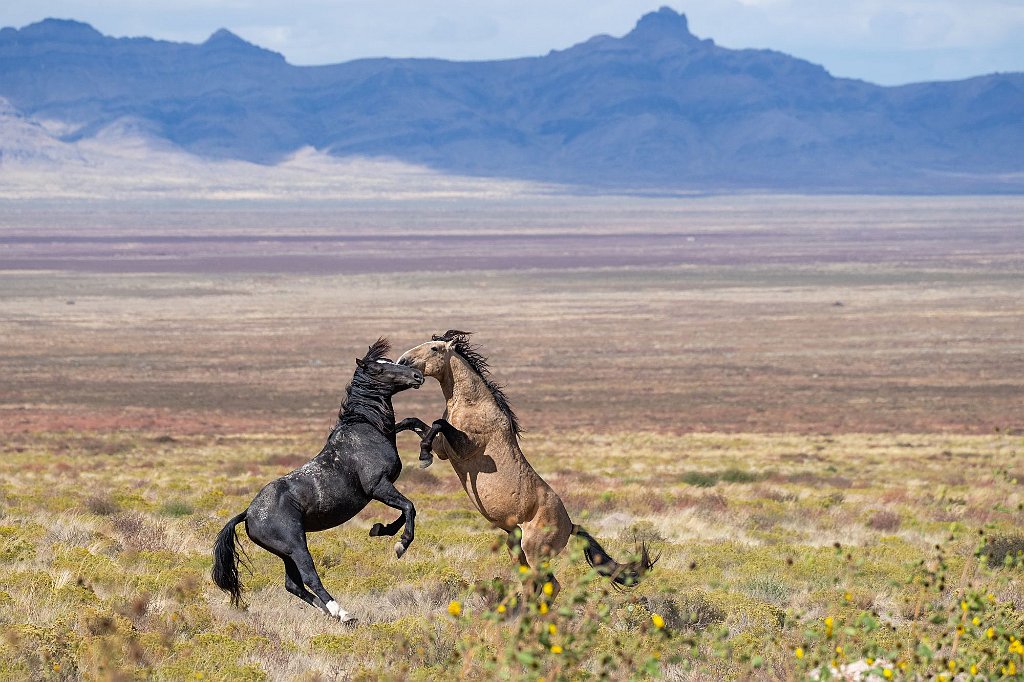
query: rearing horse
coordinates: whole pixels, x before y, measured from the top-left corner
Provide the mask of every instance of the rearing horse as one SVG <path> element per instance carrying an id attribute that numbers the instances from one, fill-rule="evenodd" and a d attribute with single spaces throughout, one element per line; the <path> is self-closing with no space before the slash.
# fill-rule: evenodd
<path id="1" fill-rule="evenodd" d="M 584 554 L 589 564 L 620 586 L 635 585 L 654 564 L 645 544 L 641 543 L 639 560 L 624 564 L 617 563 L 590 534 L 572 522 L 560 498 L 527 461 L 519 445 L 520 425 L 501 388 L 491 378 L 487 362 L 476 346 L 469 343 L 470 332 L 451 330 L 405 352 L 398 361 L 438 380 L 446 401 L 444 417 L 433 422 L 421 441 L 421 468 L 431 465 L 433 451 L 442 459 L 449 460 L 472 503 L 487 520 L 509 533 L 508 546 L 510 553 L 525 567 L 538 567 L 564 549 L 571 534 L 585 541 Z M 552 574 L 549 578 L 556 595 L 560 585 Z"/>
<path id="2" fill-rule="evenodd" d="M 415 506 L 393 486 L 403 468 L 396 447 L 396 433 L 403 430 L 426 431 L 426 424 L 411 416 L 396 425 L 391 396 L 400 391 L 421 386 L 425 379 L 420 371 L 396 364 L 385 357 L 391 345 L 382 337 L 370 348 L 364 358 L 356 360 L 357 367 L 336 424 L 321 452 L 303 466 L 265 486 L 255 497 L 247 509 L 228 521 L 215 540 L 212 576 L 215 583 L 229 594 L 234 605 L 238 604 L 243 590 L 238 576 L 241 559 L 236 548 L 235 526 L 244 521 L 247 534 L 254 543 L 283 559 L 286 590 L 344 623 L 354 620 L 324 588 L 307 547 L 306 533 L 333 528 L 347 521 L 375 499 L 402 512 L 398 519 L 389 525 L 377 523 L 370 529 L 370 536 L 394 535 L 404 527 L 400 541 L 395 546 L 396 555 L 401 558 L 414 538 Z"/>

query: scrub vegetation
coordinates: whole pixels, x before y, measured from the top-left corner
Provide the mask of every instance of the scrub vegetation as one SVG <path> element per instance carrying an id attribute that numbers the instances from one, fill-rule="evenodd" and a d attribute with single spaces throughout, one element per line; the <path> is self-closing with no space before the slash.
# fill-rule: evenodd
<path id="1" fill-rule="evenodd" d="M 5 205 L 0 224 L 0 680 L 178 680 L 541 679 L 793 680 L 872 674 L 878 679 L 936 680 L 1015 679 L 1024 671 L 1024 574 L 1017 566 L 1024 543 L 1024 425 L 1021 421 L 1024 235 L 1020 197 L 741 197 L 646 198 L 586 197 L 514 201 L 246 205 Z M 574 539 L 553 567 L 563 588 L 554 604 L 514 602 L 523 580 L 505 552 L 504 537 L 473 509 L 447 461 L 418 469 L 418 437 L 398 435 L 404 470 L 397 486 L 417 506 L 416 539 L 399 561 L 390 538 L 368 537 L 374 522 L 391 523 L 397 512 L 374 502 L 343 527 L 309 535 L 309 547 L 326 588 L 360 623 L 342 626 L 284 591 L 281 561 L 240 538 L 249 555 L 244 608 L 236 610 L 209 579 L 215 535 L 265 484 L 309 460 L 323 445 L 357 358 L 382 334 L 398 353 L 450 328 L 473 330 L 524 426 L 523 451 L 579 522 L 622 562 L 642 539 L 661 555 L 652 573 L 632 591 L 617 592 L 591 575 Z M 432 381 L 395 399 L 396 415 L 432 421 L 444 410 L 441 393 Z"/>
<path id="2" fill-rule="evenodd" d="M 517 679 L 567 679 L 664 675 L 669 679 L 794 678 L 858 663 L 898 676 L 972 673 L 994 679 L 1022 669 L 1022 574 L 1013 565 L 1023 548 L 1024 490 L 1009 463 L 1019 462 L 1024 440 L 1014 435 L 703 435 L 538 433 L 525 437 L 533 462 L 563 494 L 571 511 L 627 555 L 636 537 L 647 540 L 662 553 L 655 570 L 636 590 L 618 593 L 588 571 L 577 550 L 557 559 L 564 590 L 555 604 L 517 604 L 521 577 L 512 573 L 501 536 L 472 511 L 444 461 L 425 471 L 415 468 L 416 438 L 401 436 L 407 466 L 400 481 L 420 510 L 417 538 L 404 559 L 395 559 L 390 542 L 367 536 L 373 522 L 391 519 L 392 510 L 375 503 L 342 528 L 309 535 L 310 547 L 327 587 L 360 624 L 344 627 L 284 592 L 279 561 L 262 551 L 250 551 L 251 570 L 243 573 L 249 605 L 237 611 L 209 581 L 211 538 L 262 486 L 321 445 L 315 438 L 262 433 L 176 436 L 124 430 L 89 434 L 61 432 L 16 435 L 2 444 L 0 544 L 1 666 L 6 679 L 274 679 L 510 677 Z"/>

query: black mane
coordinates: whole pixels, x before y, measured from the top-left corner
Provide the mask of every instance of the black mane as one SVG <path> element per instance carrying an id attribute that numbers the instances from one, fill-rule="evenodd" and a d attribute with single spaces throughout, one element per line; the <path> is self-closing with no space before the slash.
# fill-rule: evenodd
<path id="1" fill-rule="evenodd" d="M 456 330 L 448 330 L 442 335 L 433 335 L 431 340 L 451 343 L 455 352 L 459 354 L 481 378 L 495 400 L 499 408 L 508 418 L 513 434 L 518 437 L 522 432 L 518 419 L 507 399 L 502 386 L 493 381 L 487 360 L 479 351 L 479 347 L 468 341 L 473 332 L 468 332 Z"/>
<path id="2" fill-rule="evenodd" d="M 392 393 L 390 389 L 380 382 L 375 380 L 361 367 L 357 367 L 351 382 L 346 388 L 346 395 L 339 408 L 338 419 L 332 430 L 332 435 L 341 426 L 361 421 L 369 423 L 384 434 L 390 435 L 394 429 L 395 417 L 391 399 Z M 389 341 L 382 336 L 368 350 L 362 361 L 367 364 L 381 360 L 392 361 L 386 357 L 391 348 Z"/>

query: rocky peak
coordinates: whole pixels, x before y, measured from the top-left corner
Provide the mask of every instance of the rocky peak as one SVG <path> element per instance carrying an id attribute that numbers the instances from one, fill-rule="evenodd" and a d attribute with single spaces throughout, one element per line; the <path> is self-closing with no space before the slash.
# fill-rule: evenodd
<path id="1" fill-rule="evenodd" d="M 689 31 L 688 22 L 686 16 L 668 7 L 663 7 L 658 10 L 644 15 L 638 22 L 632 31 L 626 36 L 627 40 L 649 44 L 671 42 L 682 44 L 697 44 L 701 41 Z"/>
<path id="2" fill-rule="evenodd" d="M 39 22 L 26 26 L 17 32 L 20 38 L 35 41 L 74 42 L 78 43 L 89 42 L 101 42 L 105 37 L 89 24 L 72 20 L 48 18 Z"/>

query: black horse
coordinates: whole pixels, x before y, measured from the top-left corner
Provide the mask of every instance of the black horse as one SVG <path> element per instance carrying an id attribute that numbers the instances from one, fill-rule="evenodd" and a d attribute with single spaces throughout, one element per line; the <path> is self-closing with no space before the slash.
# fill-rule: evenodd
<path id="1" fill-rule="evenodd" d="M 320 453 L 301 467 L 263 487 L 246 510 L 231 519 L 219 533 L 214 547 L 213 582 L 230 594 L 232 605 L 239 605 L 242 589 L 239 577 L 240 558 L 236 550 L 235 526 L 244 520 L 247 534 L 254 543 L 283 559 L 286 590 L 344 623 L 354 620 L 323 587 L 307 547 L 305 533 L 333 528 L 352 518 L 373 499 L 400 510 L 402 515 L 390 525 L 374 524 L 370 536 L 395 535 L 404 524 L 401 540 L 394 547 L 400 559 L 414 539 L 414 505 L 393 486 L 402 469 L 396 446 L 396 433 L 412 429 L 422 436 L 427 426 L 417 418 L 408 418 L 396 425 L 391 396 L 407 388 L 420 388 L 425 376 L 414 368 L 398 365 L 385 357 L 391 345 L 382 337 L 370 348 L 365 357 L 356 361 L 357 366 L 337 421 Z"/>

